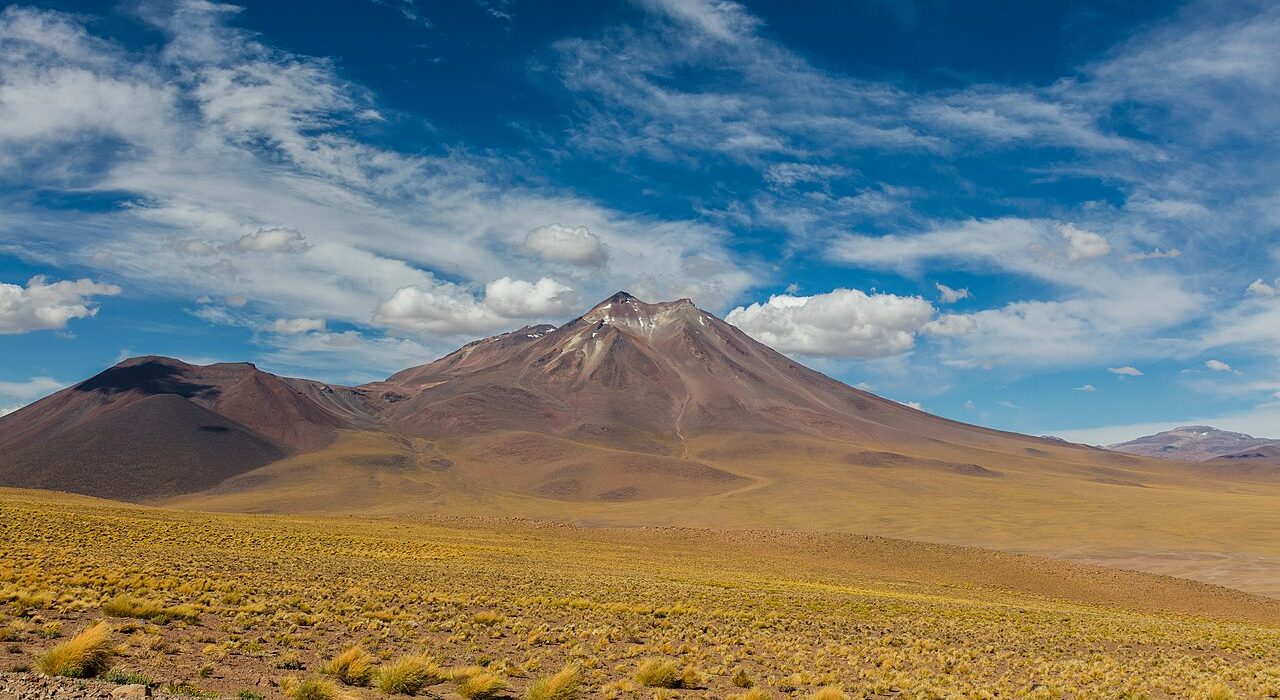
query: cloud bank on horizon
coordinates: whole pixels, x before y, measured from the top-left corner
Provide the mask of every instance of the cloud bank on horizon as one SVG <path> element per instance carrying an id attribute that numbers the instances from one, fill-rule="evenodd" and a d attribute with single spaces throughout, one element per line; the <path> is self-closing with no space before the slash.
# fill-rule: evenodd
<path id="1" fill-rule="evenodd" d="M 1280 403 L 1280 154 L 1280 9 L 1273 4 L 1200 2 L 1122 15 L 1111 5 L 1080 2 L 1013 18 L 1033 41 L 1021 45 L 992 22 L 970 21 L 953 34 L 956 10 L 922 4 L 909 13 L 887 12 L 883 3 L 818 4 L 805 13 L 725 0 L 657 0 L 583 5 L 580 21 L 561 26 L 516 2 L 501 17 L 464 2 L 449 8 L 321 3 L 302 26 L 281 6 L 248 7 L 187 0 L 113 10 L 11 6 L 0 12 L 0 263 L 0 412 L 134 351 L 195 359 L 252 359 L 268 369 L 355 383 L 422 362 L 471 338 L 536 322 L 565 320 L 619 288 L 649 299 L 690 298 L 756 337 L 841 379 L 951 417 L 1032 433 L 1223 416 L 1226 428 L 1274 415 Z M 826 36 L 831 28 L 866 34 L 866 42 Z"/>

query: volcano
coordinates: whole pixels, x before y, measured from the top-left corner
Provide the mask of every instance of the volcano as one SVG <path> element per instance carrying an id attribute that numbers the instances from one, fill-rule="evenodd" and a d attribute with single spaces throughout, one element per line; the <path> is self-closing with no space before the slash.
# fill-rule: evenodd
<path id="1" fill-rule="evenodd" d="M 667 525 L 848 531 L 1057 555 L 1107 558 L 1135 568 L 1232 580 L 1280 581 L 1280 554 L 1266 540 L 1228 564 L 1202 553 L 1216 551 L 1218 536 L 1266 531 L 1280 506 L 1280 467 L 1254 456 L 1189 464 L 1004 432 L 944 419 L 848 386 L 775 351 L 687 300 L 647 303 L 621 291 L 566 324 L 531 326 L 472 342 L 445 356 L 364 386 L 348 387 L 272 375 L 243 362 L 197 366 L 162 357 L 136 357 L 0 419 L 0 485 L 51 489 L 182 508 L 247 512 L 352 513 L 402 517 L 501 516 L 605 525 Z"/>

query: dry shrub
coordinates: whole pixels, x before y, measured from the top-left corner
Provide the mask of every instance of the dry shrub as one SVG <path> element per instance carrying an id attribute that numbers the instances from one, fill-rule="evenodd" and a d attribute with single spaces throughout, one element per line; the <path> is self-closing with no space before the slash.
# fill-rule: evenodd
<path id="1" fill-rule="evenodd" d="M 350 696 L 343 691 L 331 681 L 325 678 L 317 677 L 300 680 L 292 676 L 281 679 L 280 688 L 283 694 L 291 700 L 349 700 Z"/>
<path id="2" fill-rule="evenodd" d="M 75 637 L 52 648 L 39 659 L 38 664 L 40 671 L 48 675 L 82 678 L 98 676 L 108 670 L 113 653 L 110 643 L 111 627 L 104 622 L 99 622 L 90 626 Z"/>
<path id="3" fill-rule="evenodd" d="M 359 646 L 354 646 L 347 649 L 322 666 L 321 673 L 332 677 L 346 685 L 360 687 L 368 686 L 375 675 L 374 657 Z"/>
<path id="4" fill-rule="evenodd" d="M 847 697 L 843 690 L 843 687 L 839 685 L 829 685 L 816 690 L 808 696 L 808 700 L 846 700 Z"/>
<path id="5" fill-rule="evenodd" d="M 571 663 L 552 676 L 540 679 L 531 684 L 527 692 L 527 700 L 575 700 L 579 695 L 582 679 L 582 667 L 575 663 Z"/>
<path id="6" fill-rule="evenodd" d="M 415 695 L 425 687 L 438 684 L 446 680 L 446 675 L 429 657 L 422 655 L 402 657 L 383 665 L 377 672 L 377 688 L 385 694 Z"/>
<path id="7" fill-rule="evenodd" d="M 489 700 L 500 696 L 506 689 L 506 683 L 503 678 L 493 673 L 485 672 L 472 675 L 461 682 L 458 688 L 458 693 L 469 700 Z"/>
<path id="8" fill-rule="evenodd" d="M 641 662 L 635 673 L 635 680 L 643 686 L 657 688 L 680 688 L 682 681 L 682 674 L 678 664 L 674 660 L 654 659 L 648 659 Z"/>

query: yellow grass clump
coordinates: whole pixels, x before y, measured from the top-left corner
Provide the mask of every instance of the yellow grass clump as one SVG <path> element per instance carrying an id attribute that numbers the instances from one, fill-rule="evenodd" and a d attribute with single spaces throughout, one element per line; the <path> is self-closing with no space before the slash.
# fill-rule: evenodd
<path id="1" fill-rule="evenodd" d="M 325 678 L 315 677 L 301 680 L 292 676 L 281 679 L 280 688 L 283 694 L 291 700 L 348 700 L 352 697 L 343 691 L 331 681 Z"/>
<path id="2" fill-rule="evenodd" d="M 376 684 L 379 690 L 387 694 L 415 695 L 426 687 L 444 682 L 447 674 L 442 670 L 428 657 L 424 655 L 403 656 L 382 666 L 377 670 Z"/>
<path id="3" fill-rule="evenodd" d="M 843 690 L 843 687 L 838 685 L 830 685 L 818 689 L 808 695 L 808 700 L 846 700 L 847 697 Z"/>
<path id="4" fill-rule="evenodd" d="M 94 677 L 108 670 L 113 654 L 110 641 L 111 627 L 104 622 L 99 622 L 91 625 L 75 637 L 54 647 L 39 658 L 38 669 L 48 675 L 82 678 Z"/>
<path id="5" fill-rule="evenodd" d="M 540 679 L 531 684 L 526 694 L 526 700 L 575 700 L 579 695 L 583 675 L 581 666 L 576 663 L 571 663 L 552 676 Z"/>
<path id="6" fill-rule="evenodd" d="M 359 646 L 353 646 L 348 648 L 321 667 L 321 673 L 332 677 L 345 685 L 360 687 L 368 686 L 373 679 L 376 672 L 374 657 Z"/>
<path id="7" fill-rule="evenodd" d="M 679 688 L 682 684 L 682 672 L 676 661 L 652 658 L 641 662 L 634 675 L 636 681 L 645 687 L 662 688 Z"/>
<path id="8" fill-rule="evenodd" d="M 199 611 L 191 605 L 167 606 L 151 601 L 144 600 L 126 595 L 118 595 L 105 603 L 102 608 L 104 613 L 111 617 L 144 619 L 155 622 L 162 623 L 172 619 L 180 619 L 192 622 L 197 621 L 199 617 Z"/>
<path id="9" fill-rule="evenodd" d="M 492 672 L 482 672 L 468 677 L 461 681 L 458 687 L 458 693 L 469 700 L 489 700 L 499 697 L 505 692 L 507 685 L 503 678 Z"/>

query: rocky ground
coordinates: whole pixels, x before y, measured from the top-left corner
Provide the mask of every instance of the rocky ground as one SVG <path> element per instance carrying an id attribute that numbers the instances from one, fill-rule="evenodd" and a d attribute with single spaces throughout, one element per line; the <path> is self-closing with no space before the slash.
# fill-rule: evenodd
<path id="1" fill-rule="evenodd" d="M 0 699 L 9 700 L 131 700 L 149 697 L 159 700 L 175 700 L 181 696 L 148 693 L 144 686 L 119 685 L 99 680 L 85 680 L 51 677 L 36 673 L 0 673 Z"/>

